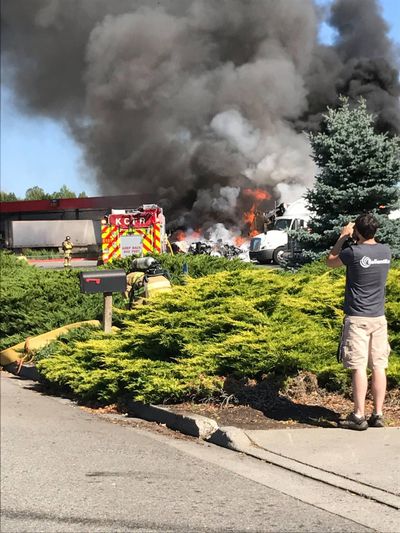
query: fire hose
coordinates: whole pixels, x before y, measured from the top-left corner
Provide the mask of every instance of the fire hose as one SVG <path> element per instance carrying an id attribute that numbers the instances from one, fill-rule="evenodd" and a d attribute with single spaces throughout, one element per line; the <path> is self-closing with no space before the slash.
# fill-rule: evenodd
<path id="1" fill-rule="evenodd" d="M 100 326 L 99 320 L 88 320 L 74 323 L 58 328 L 46 333 L 33 337 L 29 337 L 24 341 L 1 351 L 0 354 L 0 366 L 13 374 L 28 378 L 35 379 L 36 377 L 35 367 L 24 365 L 31 360 L 34 351 L 42 348 L 68 331 L 85 325 Z"/>

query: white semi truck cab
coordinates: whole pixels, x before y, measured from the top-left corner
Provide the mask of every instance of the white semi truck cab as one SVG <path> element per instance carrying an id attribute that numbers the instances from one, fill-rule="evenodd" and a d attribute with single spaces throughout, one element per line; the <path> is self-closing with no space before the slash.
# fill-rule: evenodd
<path id="1" fill-rule="evenodd" d="M 256 261 L 260 263 L 268 263 L 272 261 L 277 264 L 283 263 L 283 257 L 288 248 L 288 231 L 292 230 L 296 230 L 307 227 L 310 216 L 310 213 L 306 206 L 305 199 L 300 199 L 288 205 L 282 216 L 276 217 L 273 229 L 257 235 L 252 238 L 250 242 L 249 255 L 251 261 Z"/>

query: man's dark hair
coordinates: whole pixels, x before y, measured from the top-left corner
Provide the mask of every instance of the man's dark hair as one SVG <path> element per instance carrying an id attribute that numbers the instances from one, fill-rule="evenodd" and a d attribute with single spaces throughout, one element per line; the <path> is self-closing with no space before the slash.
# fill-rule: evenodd
<path id="1" fill-rule="evenodd" d="M 361 236 L 366 239 L 370 239 L 374 237 L 379 226 L 378 222 L 374 216 L 369 213 L 359 215 L 355 221 L 355 227 Z"/>

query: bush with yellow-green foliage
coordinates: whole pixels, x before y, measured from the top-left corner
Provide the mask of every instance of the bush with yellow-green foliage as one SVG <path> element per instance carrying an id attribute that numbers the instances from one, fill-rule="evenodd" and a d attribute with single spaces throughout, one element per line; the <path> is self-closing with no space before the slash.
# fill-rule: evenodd
<path id="1" fill-rule="evenodd" d="M 73 392 L 79 399 L 111 402 L 123 397 L 129 397 L 146 402 L 176 402 L 188 399 L 218 398 L 223 389 L 225 378 L 229 376 L 255 378 L 271 373 L 284 380 L 302 370 L 316 373 L 320 385 L 331 390 L 344 390 L 348 383 L 349 375 L 335 360 L 343 314 L 341 309 L 344 289 L 344 270 L 327 270 L 321 263 L 293 273 L 249 269 L 218 273 L 189 281 L 187 285 L 174 287 L 172 292 L 158 296 L 152 304 L 129 311 L 115 311 L 117 325 L 122 329 L 110 337 L 100 332 L 82 332 L 82 341 L 75 333 L 75 340 L 64 339 L 51 345 L 38 363 L 38 368 L 46 382 Z M 388 373 L 390 387 L 398 387 L 400 383 L 400 264 L 390 270 L 387 289 L 387 313 L 393 352 Z"/>

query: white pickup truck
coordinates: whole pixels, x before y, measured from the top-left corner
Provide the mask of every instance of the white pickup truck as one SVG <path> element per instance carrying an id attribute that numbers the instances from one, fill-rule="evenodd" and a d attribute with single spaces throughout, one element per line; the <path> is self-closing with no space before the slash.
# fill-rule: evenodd
<path id="1" fill-rule="evenodd" d="M 310 217 L 310 211 L 306 208 L 306 203 L 304 199 L 299 199 L 288 206 L 282 216 L 276 217 L 273 229 L 257 235 L 252 238 L 250 242 L 249 255 L 251 261 L 256 261 L 260 263 L 268 263 L 272 261 L 277 264 L 282 264 L 284 254 L 288 247 L 288 231 L 302 228 L 306 228 Z"/>

